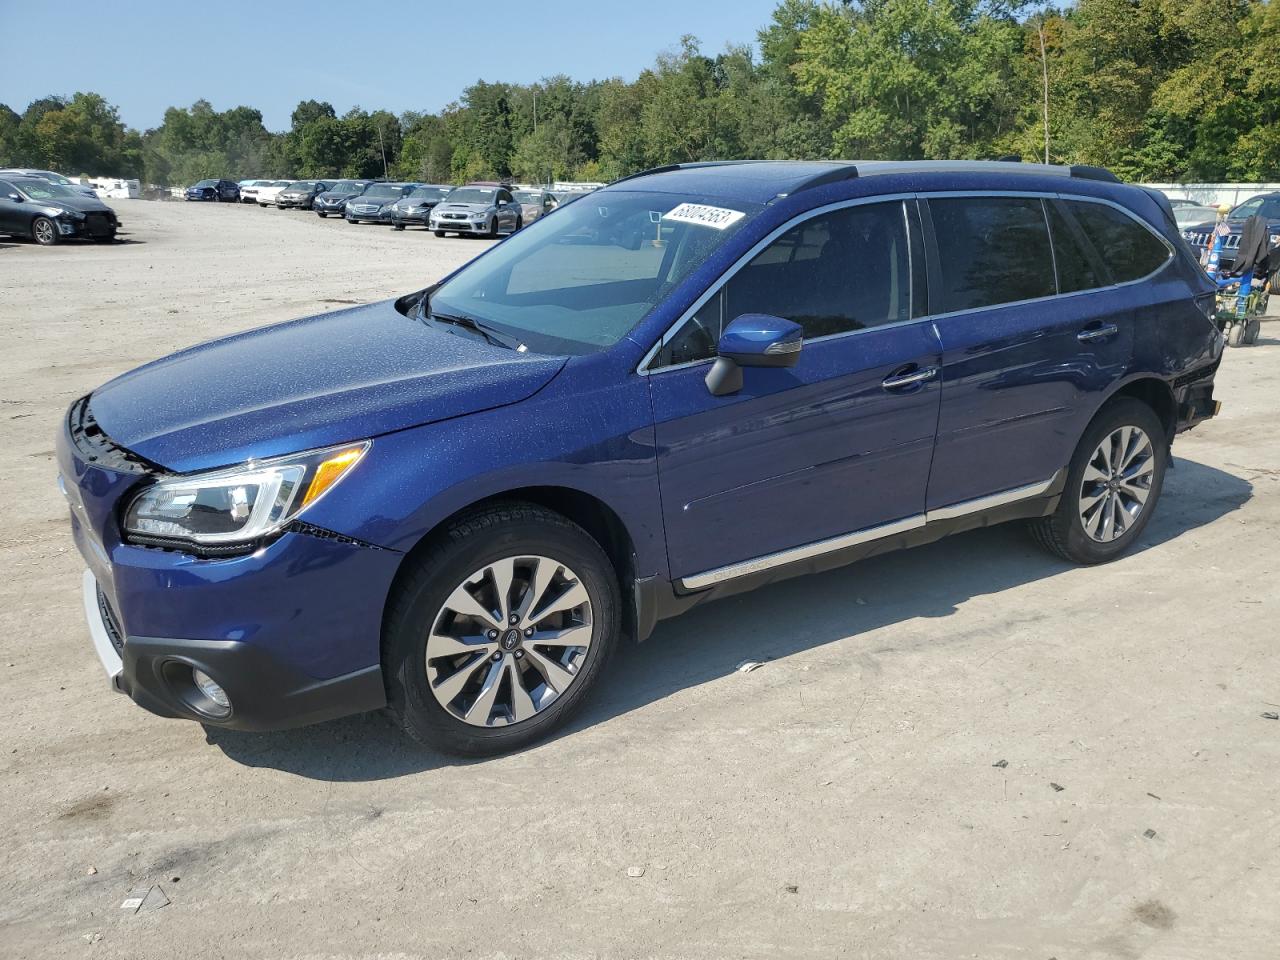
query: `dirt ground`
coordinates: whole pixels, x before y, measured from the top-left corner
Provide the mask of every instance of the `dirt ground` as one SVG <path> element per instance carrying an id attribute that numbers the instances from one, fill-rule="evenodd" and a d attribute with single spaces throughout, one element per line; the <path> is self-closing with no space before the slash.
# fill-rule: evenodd
<path id="1" fill-rule="evenodd" d="M 109 691 L 83 625 L 77 559 L 56 485 L 51 439 L 66 404 L 116 373 L 184 345 L 271 321 L 414 289 L 478 252 L 483 244 L 250 207 L 118 201 L 130 242 L 108 247 L 0 242 L 0 494 L 5 522 L 0 538 L 0 957 L 9 958 L 771 958 L 1274 958 L 1280 954 L 1280 736 L 1277 643 L 1280 501 L 1280 324 L 1266 324 L 1260 346 L 1230 351 L 1218 380 L 1223 415 L 1180 439 L 1160 509 L 1136 554 L 1103 569 L 1073 569 L 1039 551 L 1016 526 L 985 530 L 697 609 L 615 659 L 600 697 L 559 738 L 516 756 L 463 764 L 413 747 L 376 714 L 283 734 L 240 735 L 153 717 Z M 119 906 L 139 884 L 158 884 L 171 903 L 130 913 Z M 733 670 L 745 657 L 769 661 L 750 674 Z"/>

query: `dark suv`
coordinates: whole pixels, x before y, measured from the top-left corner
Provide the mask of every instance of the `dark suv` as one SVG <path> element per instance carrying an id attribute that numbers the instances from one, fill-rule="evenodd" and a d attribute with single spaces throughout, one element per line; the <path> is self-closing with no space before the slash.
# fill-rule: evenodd
<path id="1" fill-rule="evenodd" d="M 1111 561 L 1137 545 L 1158 503 L 1175 435 L 1216 414 L 1213 385 L 1224 342 L 1212 319 L 1214 288 L 1179 237 L 1166 200 L 1096 169 L 997 163 L 743 163 L 674 165 L 620 180 L 535 222 L 423 291 L 205 343 L 125 374 L 73 403 L 58 431 L 57 460 L 80 555 L 90 636 L 114 688 L 157 714 L 246 730 L 295 725 L 386 706 L 411 735 L 450 751 L 488 754 L 543 738 L 584 700 L 624 635 L 643 640 L 660 619 L 749 588 L 997 522 L 1023 521 L 1054 554 L 1083 565 Z"/>
<path id="2" fill-rule="evenodd" d="M 1234 264 L 1246 221 L 1249 217 L 1259 215 L 1268 221 L 1270 243 L 1274 247 L 1280 247 L 1280 191 L 1255 196 L 1243 202 L 1230 211 L 1226 219 L 1229 232 L 1224 241 L 1220 264 L 1223 270 L 1227 270 Z M 1183 236 L 1200 255 L 1213 244 L 1216 221 L 1209 220 L 1203 223 L 1185 228 L 1182 232 Z"/>
<path id="3" fill-rule="evenodd" d="M 205 201 L 238 203 L 240 199 L 240 190 L 238 182 L 222 179 L 210 179 L 200 181 L 185 190 L 185 199 L 189 201 Z"/>

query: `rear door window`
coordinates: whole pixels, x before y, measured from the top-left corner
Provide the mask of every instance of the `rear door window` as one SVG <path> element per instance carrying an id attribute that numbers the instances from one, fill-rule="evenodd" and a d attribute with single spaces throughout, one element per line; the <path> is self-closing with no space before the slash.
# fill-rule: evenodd
<path id="1" fill-rule="evenodd" d="M 932 198 L 928 201 L 938 253 L 936 290 L 930 289 L 930 311 L 938 314 L 1048 297 L 1056 293 L 1052 251 L 1042 201 L 1038 198 L 989 196 Z"/>
<path id="2" fill-rule="evenodd" d="M 1134 218 L 1107 204 L 1079 201 L 1065 201 L 1068 207 L 1095 248 L 1108 265 L 1116 282 L 1128 282 L 1146 277 L 1165 263 L 1172 255 L 1170 248 L 1154 235 L 1152 231 L 1138 223 Z"/>

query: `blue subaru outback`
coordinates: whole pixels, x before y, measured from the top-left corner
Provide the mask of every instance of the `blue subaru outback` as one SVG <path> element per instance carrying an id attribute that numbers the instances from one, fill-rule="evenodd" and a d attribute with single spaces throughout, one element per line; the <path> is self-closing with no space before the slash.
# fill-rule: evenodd
<path id="1" fill-rule="evenodd" d="M 1216 413 L 1212 384 L 1223 346 L 1213 315 L 1214 289 L 1181 239 L 1166 201 L 1095 168 L 964 162 L 746 162 L 668 166 L 627 178 L 540 219 L 433 286 L 398 299 L 276 325 L 194 347 L 127 373 L 72 404 L 59 435 L 58 461 L 76 542 L 86 562 L 82 596 L 93 642 L 113 687 L 155 714 L 239 729 L 281 728 L 386 707 L 412 736 L 449 751 L 482 755 L 542 738 L 582 703 L 624 635 L 644 639 L 658 620 L 738 591 L 995 522 L 1023 520 L 1050 551 L 1081 564 L 1108 562 L 1132 547 L 1155 511 L 1175 434 Z"/>

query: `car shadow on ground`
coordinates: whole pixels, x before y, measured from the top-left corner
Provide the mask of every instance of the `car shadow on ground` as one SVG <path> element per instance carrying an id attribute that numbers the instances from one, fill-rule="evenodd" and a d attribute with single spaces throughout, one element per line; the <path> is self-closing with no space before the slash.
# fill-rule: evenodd
<path id="1" fill-rule="evenodd" d="M 935 543 L 877 557 L 824 573 L 780 582 L 743 595 L 711 603 L 660 624 L 645 644 L 628 644 L 618 651 L 596 694 L 581 713 L 555 737 L 563 737 L 728 674 L 744 659 L 776 660 L 911 619 L 949 617 L 967 600 L 1055 576 L 1073 568 L 1034 545 L 1021 523 L 1011 523 L 950 537 Z M 484 762 L 447 757 L 413 743 L 378 712 L 296 730 L 258 735 L 207 727 L 208 740 L 234 761 L 253 767 L 268 767 L 323 781 L 353 782 L 391 778 L 444 766 Z M 1157 511 L 1136 550 L 1150 550 L 1239 509 L 1252 495 L 1252 485 L 1237 475 L 1176 457 Z"/>

